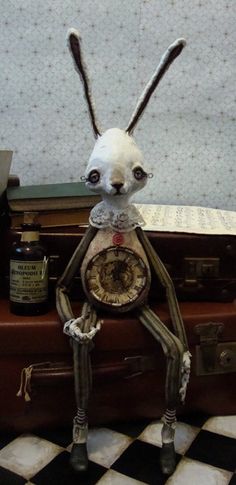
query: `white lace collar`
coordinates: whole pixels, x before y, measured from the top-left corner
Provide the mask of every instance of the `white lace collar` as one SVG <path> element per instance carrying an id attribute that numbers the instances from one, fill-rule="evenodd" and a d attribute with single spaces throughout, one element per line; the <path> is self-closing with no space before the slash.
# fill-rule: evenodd
<path id="1" fill-rule="evenodd" d="M 103 201 L 94 206 L 90 213 L 90 217 L 89 221 L 91 225 L 99 229 L 110 227 L 118 232 L 128 232 L 134 230 L 136 227 L 143 226 L 145 223 L 142 217 L 139 212 L 134 205 L 130 204 L 124 209 L 114 209 L 113 207 L 109 206 Z"/>

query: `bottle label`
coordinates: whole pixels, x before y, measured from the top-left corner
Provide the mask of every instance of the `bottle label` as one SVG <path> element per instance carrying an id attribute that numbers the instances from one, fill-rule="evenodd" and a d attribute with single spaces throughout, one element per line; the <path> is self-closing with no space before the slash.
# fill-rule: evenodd
<path id="1" fill-rule="evenodd" d="M 39 231 L 23 231 L 21 237 L 21 241 L 24 242 L 28 242 L 39 241 Z"/>
<path id="2" fill-rule="evenodd" d="M 38 261 L 28 261 L 10 260 L 10 299 L 12 302 L 23 303 L 38 303 L 45 302 L 48 297 L 48 261 L 46 257 L 44 258 L 46 259 Z"/>

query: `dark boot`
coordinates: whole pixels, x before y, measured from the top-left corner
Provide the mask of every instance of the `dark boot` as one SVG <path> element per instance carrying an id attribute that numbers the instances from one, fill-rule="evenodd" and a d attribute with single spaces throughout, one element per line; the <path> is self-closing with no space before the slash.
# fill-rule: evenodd
<path id="1" fill-rule="evenodd" d="M 175 470 L 176 466 L 176 455 L 175 451 L 174 444 L 173 442 L 169 443 L 163 443 L 160 455 L 160 463 L 161 469 L 163 474 L 167 475 L 171 475 Z"/>
<path id="2" fill-rule="evenodd" d="M 78 473 L 83 473 L 87 471 L 88 467 L 87 439 L 88 433 L 88 427 L 87 423 L 82 424 L 84 425 L 79 425 L 77 421 L 77 417 L 75 417 L 73 424 L 73 444 L 70 459 L 70 463 L 73 469 Z"/>
<path id="3" fill-rule="evenodd" d="M 176 455 L 175 451 L 174 442 L 176 422 L 174 420 L 171 425 L 164 422 L 162 429 L 162 447 L 160 455 L 160 463 L 163 474 L 167 475 L 171 475 L 174 471 L 176 467 Z"/>
<path id="4" fill-rule="evenodd" d="M 70 464 L 75 472 L 79 473 L 83 473 L 87 471 L 88 469 L 88 456 L 86 443 L 74 443 L 72 447 L 70 459 Z"/>

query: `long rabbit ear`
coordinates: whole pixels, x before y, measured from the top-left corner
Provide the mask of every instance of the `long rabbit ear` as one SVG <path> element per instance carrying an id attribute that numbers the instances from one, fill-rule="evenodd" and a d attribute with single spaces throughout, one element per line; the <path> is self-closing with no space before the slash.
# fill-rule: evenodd
<path id="1" fill-rule="evenodd" d="M 84 61 L 81 46 L 81 39 L 80 35 L 78 31 L 74 29 L 70 29 L 68 33 L 68 42 L 71 53 L 74 60 L 76 69 L 80 76 L 84 88 L 84 92 L 88 107 L 91 121 L 95 137 L 97 137 L 100 135 L 100 131 L 98 128 L 98 124 L 96 118 L 93 100 L 90 88 L 89 78 L 87 74 L 86 66 Z"/>
<path id="2" fill-rule="evenodd" d="M 186 44 L 186 40 L 182 39 L 178 39 L 172 44 L 169 47 L 162 57 L 160 62 L 156 69 L 156 70 L 152 77 L 146 86 L 141 96 L 138 101 L 137 105 L 132 115 L 126 130 L 130 135 L 146 107 L 151 96 L 154 91 L 159 83 L 161 79 L 172 63 L 175 59 L 179 55 Z"/>

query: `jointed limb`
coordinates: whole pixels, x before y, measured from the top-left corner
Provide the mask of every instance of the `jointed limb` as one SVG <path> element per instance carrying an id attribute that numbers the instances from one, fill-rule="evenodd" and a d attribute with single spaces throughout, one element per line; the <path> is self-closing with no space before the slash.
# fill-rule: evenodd
<path id="1" fill-rule="evenodd" d="M 93 338 L 102 325 L 98 320 L 96 312 L 88 303 L 84 303 L 82 310 L 81 316 L 75 319 L 69 298 L 69 290 L 74 277 L 79 268 L 91 241 L 95 236 L 97 229 L 90 226 L 74 253 L 57 285 L 56 292 L 56 302 L 57 310 L 61 320 L 64 324 L 64 333 L 71 337 L 73 349 L 74 369 L 74 376 L 77 411 L 73 424 L 73 444 L 70 461 L 73 468 L 77 471 L 86 471 L 88 466 L 88 459 L 86 443 L 87 442 L 88 424 L 87 414 L 89 397 L 92 384 L 92 377 L 90 357 L 90 352 Z"/>
<path id="2" fill-rule="evenodd" d="M 158 256 L 148 238 L 145 233 L 141 228 L 137 228 L 136 231 L 140 241 L 146 251 L 146 253 L 151 265 L 153 268 L 161 283 L 166 289 L 166 295 L 170 313 L 171 318 L 175 333 L 183 344 L 186 351 L 188 348 L 188 346 L 186 334 L 176 295 L 173 283 L 164 265 Z"/>
<path id="3" fill-rule="evenodd" d="M 73 422 L 73 445 L 70 460 L 71 464 L 76 471 L 85 471 L 88 466 L 87 444 L 88 426 L 88 409 L 90 393 L 92 385 L 92 374 L 90 357 L 90 353 L 92 346 L 92 339 L 101 326 L 101 322 L 99 321 L 95 310 L 91 307 L 89 303 L 84 303 L 81 316 L 78 320 L 78 333 L 75 328 L 72 340 L 74 363 L 74 372 L 75 392 L 77 408 L 77 412 Z"/>
<path id="4" fill-rule="evenodd" d="M 166 404 L 166 409 L 162 419 L 163 423 L 162 432 L 162 447 L 160 457 L 161 466 L 163 473 L 170 475 L 174 470 L 176 465 L 175 462 L 175 454 L 174 441 L 176 421 L 176 409 L 182 399 L 181 388 L 182 390 L 183 366 L 183 359 L 186 352 L 185 351 L 183 343 L 170 331 L 153 311 L 147 306 L 143 306 L 138 311 L 138 317 L 141 322 L 161 345 L 167 360 L 167 366 L 165 390 Z"/>
<path id="5" fill-rule="evenodd" d="M 62 322 L 65 322 L 69 320 L 74 318 L 74 315 L 71 306 L 68 294 L 71 285 L 74 277 L 79 268 L 82 261 L 90 243 L 94 237 L 97 231 L 97 229 L 89 225 L 88 229 L 79 244 L 71 258 L 63 274 L 59 280 L 57 284 L 56 291 L 56 305 L 58 313 Z"/>
<path id="6" fill-rule="evenodd" d="M 138 311 L 138 317 L 141 322 L 161 345 L 166 356 L 167 360 L 167 367 L 165 391 L 167 408 L 171 409 L 178 407 L 180 400 L 179 390 L 181 387 L 181 371 L 184 352 L 184 347 L 180 340 L 168 329 L 154 312 L 147 306 L 143 306 Z"/>

